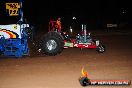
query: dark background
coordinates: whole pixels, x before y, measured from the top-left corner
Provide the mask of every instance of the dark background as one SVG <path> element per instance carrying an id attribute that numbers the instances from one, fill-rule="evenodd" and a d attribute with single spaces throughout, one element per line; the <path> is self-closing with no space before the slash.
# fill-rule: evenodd
<path id="1" fill-rule="evenodd" d="M 131 5 L 130 1 L 125 1 L 119 0 L 121 1 L 109 0 L 84 0 L 78 0 L 72 1 L 74 0 L 40 0 L 23 0 L 23 6 L 24 18 L 26 18 L 29 23 L 33 25 L 39 29 L 43 28 L 45 31 L 44 27 L 45 29 L 48 25 L 49 20 L 52 18 L 56 20 L 57 17 L 61 17 L 62 19 L 63 26 L 64 28 L 68 28 L 71 24 L 72 22 L 72 18 L 74 15 L 77 19 L 76 18 L 76 23 L 81 24 L 87 24 L 89 28 L 94 29 L 98 29 L 105 28 L 107 23 L 118 24 L 124 24 L 124 27 L 131 27 L 131 11 L 132 13 Z M 5 4 L 7 2 L 19 2 L 19 0 L 2 0 L 0 3 L 1 8 L 0 9 L 0 16 L 1 20 L 0 23 L 6 23 L 7 19 L 9 22 L 9 18 L 12 19 L 11 22 L 14 18 L 16 19 L 18 18 L 19 20 L 19 17 L 9 17 L 6 15 Z"/>

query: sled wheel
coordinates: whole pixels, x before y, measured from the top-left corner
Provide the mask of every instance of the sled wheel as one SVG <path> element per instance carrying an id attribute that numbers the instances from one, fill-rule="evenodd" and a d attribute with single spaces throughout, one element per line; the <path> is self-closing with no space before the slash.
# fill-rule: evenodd
<path id="1" fill-rule="evenodd" d="M 46 36 L 43 37 L 42 44 L 42 52 L 46 54 L 46 55 L 53 56 L 61 53 L 64 47 L 64 42 L 63 37 L 58 33 L 53 31 L 51 32 L 50 32 L 44 35 Z"/>
<path id="2" fill-rule="evenodd" d="M 106 49 L 104 45 L 99 45 L 96 50 L 97 50 L 98 53 L 102 53 L 106 51 Z"/>

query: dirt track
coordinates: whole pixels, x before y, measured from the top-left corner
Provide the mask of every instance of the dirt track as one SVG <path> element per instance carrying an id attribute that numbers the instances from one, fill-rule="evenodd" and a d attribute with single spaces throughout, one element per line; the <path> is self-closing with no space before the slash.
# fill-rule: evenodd
<path id="1" fill-rule="evenodd" d="M 83 65 L 85 68 L 85 70 L 89 72 L 89 78 L 92 79 L 125 79 L 132 80 L 132 69 L 131 71 L 132 63 L 132 40 L 131 42 L 132 35 L 117 36 L 117 35 L 107 35 L 102 36 L 97 36 L 97 38 L 101 39 L 106 46 L 106 52 L 101 54 L 97 53 L 95 50 L 87 49 L 83 49 L 81 50 L 76 48 L 72 49 L 72 48 L 68 49 L 64 49 L 62 53 L 60 55 L 49 57 L 51 56 L 39 56 L 25 57 L 20 59 L 12 58 L 1 58 L 0 61 L 0 88 L 82 88 L 82 87 L 79 83 L 78 79 L 81 75 L 81 69 Z M 112 86 L 108 87 L 106 86 L 101 86 L 87 87 L 90 88 L 132 88 L 131 84 L 130 86 Z"/>

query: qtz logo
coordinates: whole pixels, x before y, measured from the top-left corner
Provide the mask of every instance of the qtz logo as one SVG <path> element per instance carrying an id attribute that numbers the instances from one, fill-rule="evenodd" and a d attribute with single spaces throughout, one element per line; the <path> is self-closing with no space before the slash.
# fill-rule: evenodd
<path id="1" fill-rule="evenodd" d="M 93 80 L 88 78 L 88 72 L 84 71 L 84 68 L 82 68 L 82 72 L 81 70 L 82 75 L 79 79 L 80 84 L 83 86 L 90 86 L 95 85 L 93 86 L 98 85 L 99 86 L 104 85 L 102 86 L 106 85 L 107 86 L 109 85 L 112 86 L 110 85 L 114 86 L 112 85 L 117 86 L 123 85 L 122 86 L 126 85 L 130 85 L 131 83 L 131 81 L 129 80 Z"/>

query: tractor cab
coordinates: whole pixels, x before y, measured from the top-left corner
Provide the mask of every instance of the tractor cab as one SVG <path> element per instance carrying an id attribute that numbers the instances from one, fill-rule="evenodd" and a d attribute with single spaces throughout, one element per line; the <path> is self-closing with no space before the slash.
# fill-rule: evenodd
<path id="1" fill-rule="evenodd" d="M 61 18 L 57 18 L 57 20 L 53 20 L 53 19 L 49 21 L 49 25 L 48 29 L 49 33 L 51 31 L 61 32 L 62 27 L 61 22 Z"/>

